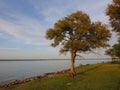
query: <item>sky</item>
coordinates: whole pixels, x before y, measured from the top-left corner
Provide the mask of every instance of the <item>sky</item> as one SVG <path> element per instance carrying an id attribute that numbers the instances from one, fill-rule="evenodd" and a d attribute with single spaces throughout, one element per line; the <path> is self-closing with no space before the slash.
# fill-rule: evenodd
<path id="1" fill-rule="evenodd" d="M 74 12 L 79 10 L 84 12 L 88 14 L 92 22 L 98 21 L 98 20 L 106 24 L 108 24 L 109 23 L 108 18 L 105 14 L 106 9 L 107 5 L 111 3 L 113 1 L 111 0 L 0 0 L 0 59 L 44 59 L 63 58 L 69 58 L 69 54 L 65 56 L 66 55 L 61 55 L 59 52 L 60 47 L 54 48 L 50 46 L 51 41 L 45 39 L 45 32 L 46 32 L 48 28 L 52 28 L 57 20 L 61 19 L 66 16 Z M 114 33 L 110 41 L 110 44 L 114 44 L 116 41 L 116 36 Z M 101 53 L 101 55 L 103 54 L 102 49 L 98 49 L 97 52 Z M 93 57 L 92 54 L 91 55 L 87 55 L 84 57 Z M 98 57 L 98 55 L 95 56 Z"/>

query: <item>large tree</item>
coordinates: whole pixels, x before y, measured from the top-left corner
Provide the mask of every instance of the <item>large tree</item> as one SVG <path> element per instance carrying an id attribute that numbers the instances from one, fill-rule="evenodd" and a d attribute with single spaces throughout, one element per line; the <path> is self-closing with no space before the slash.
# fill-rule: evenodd
<path id="1" fill-rule="evenodd" d="M 109 17 L 110 23 L 113 29 L 113 31 L 114 31 L 118 32 L 119 36 L 119 41 L 120 39 L 120 0 L 113 0 L 112 4 L 109 4 L 107 8 L 106 15 L 110 16 Z"/>
<path id="2" fill-rule="evenodd" d="M 111 35 L 105 24 L 103 24 L 100 22 L 91 22 L 89 16 L 81 11 L 76 11 L 78 12 L 72 13 L 73 14 L 67 16 L 60 20 L 55 23 L 53 28 L 49 28 L 46 33 L 46 38 L 53 41 L 54 42 L 50 45 L 54 47 L 61 45 L 61 47 L 60 52 L 63 53 L 70 52 L 71 56 L 71 64 L 70 73 L 73 77 L 75 75 L 75 71 L 74 66 L 75 59 L 77 55 L 77 53 L 87 52 L 88 51 L 92 51 L 94 49 L 102 47 L 106 47 L 108 45 L 107 42 L 109 39 Z"/>

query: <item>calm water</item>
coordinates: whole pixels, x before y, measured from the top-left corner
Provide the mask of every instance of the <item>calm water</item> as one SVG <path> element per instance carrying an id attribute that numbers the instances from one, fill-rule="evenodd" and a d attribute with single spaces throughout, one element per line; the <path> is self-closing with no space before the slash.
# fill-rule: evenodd
<path id="1" fill-rule="evenodd" d="M 50 72 L 59 70 L 68 69 L 70 66 L 70 61 L 68 60 L 51 60 L 49 61 L 0 61 L 0 84 L 11 81 L 11 80 L 18 79 L 22 80 L 23 79 L 34 76 L 42 75 L 47 72 Z M 75 65 L 76 66 L 78 66 L 80 64 L 86 64 L 97 63 L 105 61 L 103 60 L 76 60 Z"/>

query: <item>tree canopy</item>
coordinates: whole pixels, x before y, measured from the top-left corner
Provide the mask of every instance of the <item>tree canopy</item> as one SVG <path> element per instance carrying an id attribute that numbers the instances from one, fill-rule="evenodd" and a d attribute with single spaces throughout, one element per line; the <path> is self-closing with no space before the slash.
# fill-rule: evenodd
<path id="1" fill-rule="evenodd" d="M 114 44 L 112 47 L 105 51 L 106 55 L 108 55 L 112 57 L 113 58 L 120 58 L 120 43 L 116 43 L 118 44 Z"/>
<path id="2" fill-rule="evenodd" d="M 116 57 L 120 57 L 120 0 L 113 0 L 112 4 L 109 4 L 107 8 L 106 15 L 110 16 L 109 17 L 110 23 L 113 29 L 113 31 L 117 32 L 119 36 L 119 40 L 118 38 L 119 43 L 115 44 L 110 48 L 108 50 L 107 49 L 105 53 L 113 58 Z"/>
<path id="3" fill-rule="evenodd" d="M 115 31 L 118 32 L 119 35 L 120 36 L 120 0 L 113 0 L 112 4 L 109 4 L 107 8 L 106 15 L 108 15 L 109 16 L 110 23 L 112 27 L 114 32 Z M 120 38 L 120 37 L 119 38 Z"/>
<path id="4" fill-rule="evenodd" d="M 49 28 L 46 33 L 46 38 L 50 40 L 53 40 L 53 44 L 52 42 L 51 46 L 56 47 L 56 46 L 61 45 L 62 47 L 60 50 L 61 53 L 70 52 L 71 54 L 71 73 L 74 73 L 74 62 L 75 58 L 77 55 L 77 53 L 85 52 L 90 51 L 97 48 L 104 47 L 108 46 L 107 42 L 109 39 L 111 35 L 109 30 L 107 29 L 106 25 L 98 21 L 99 22 L 92 22 L 87 14 L 82 12 L 83 11 L 78 11 L 74 13 L 71 13 L 73 14 L 67 16 L 60 20 L 59 20 L 55 23 L 53 28 Z"/>

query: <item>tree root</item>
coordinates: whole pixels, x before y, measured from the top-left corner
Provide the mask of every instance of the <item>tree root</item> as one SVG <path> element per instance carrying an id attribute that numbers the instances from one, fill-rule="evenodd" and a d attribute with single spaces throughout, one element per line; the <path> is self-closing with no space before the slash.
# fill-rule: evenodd
<path id="1" fill-rule="evenodd" d="M 76 75 L 76 73 L 74 72 L 70 72 L 69 76 L 70 74 L 70 77 L 74 78 Z"/>

